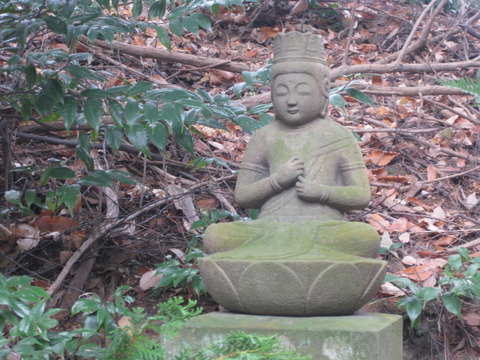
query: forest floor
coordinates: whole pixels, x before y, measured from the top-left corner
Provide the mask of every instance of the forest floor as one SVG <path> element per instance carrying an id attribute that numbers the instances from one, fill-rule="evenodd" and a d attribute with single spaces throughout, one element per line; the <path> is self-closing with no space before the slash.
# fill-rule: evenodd
<path id="1" fill-rule="evenodd" d="M 409 279 L 421 287 L 438 287 L 449 257 L 461 246 L 466 247 L 471 257 L 480 256 L 480 111 L 473 106 L 473 97 L 440 85 L 439 80 L 454 80 L 465 76 L 476 79 L 478 68 L 469 67 L 430 71 L 424 69 L 431 63 L 459 63 L 480 57 L 480 21 L 457 28 L 479 10 L 446 8 L 436 16 L 427 37 L 437 39 L 405 55 L 401 62 L 422 65 L 418 70 L 407 72 L 400 67 L 380 72 L 382 59 L 400 53 L 425 6 L 419 1 L 369 0 L 360 2 L 338 1 L 339 8 L 329 8 L 330 1 L 302 12 L 288 4 L 275 8 L 266 3 L 222 12 L 214 21 L 213 32 L 203 32 L 182 38 L 172 35 L 173 52 L 231 61 L 253 71 L 264 67 L 272 57 L 272 39 L 278 32 L 295 30 L 310 31 L 324 37 L 328 62 L 333 70 L 350 66 L 376 65 L 356 77 L 335 77 L 333 84 L 340 87 L 355 80 L 357 88 L 372 99 L 371 105 L 344 94 L 346 109 L 331 106 L 331 117 L 358 135 L 371 181 L 372 201 L 366 209 L 349 213 L 349 219 L 368 222 L 380 232 L 385 251 L 378 257 L 388 261 L 388 272 Z M 82 292 L 94 292 L 107 299 L 119 286 L 129 285 L 136 305 L 153 311 L 156 303 L 172 295 L 197 298 L 191 285 L 153 292 L 146 276 L 169 256 L 186 268 L 185 255 L 192 246 L 201 248 L 201 233 L 190 226 L 206 212 L 219 208 L 246 218 L 246 211 L 237 207 L 233 198 L 235 178 L 249 135 L 236 125 L 227 124 L 229 131 L 199 127 L 193 148 L 198 157 L 222 159 L 226 166 L 212 165 L 195 169 L 190 162 L 195 159 L 171 140 L 164 159 L 148 159 L 126 150 L 115 154 L 98 151 L 110 168 L 129 171 L 140 182 L 136 186 L 117 184 L 114 195 L 117 213 L 96 187 L 82 188 L 82 198 L 75 206 L 74 215 L 43 213 L 33 217 L 10 215 L 0 221 L 13 235 L 0 238 L 0 269 L 4 275 L 24 274 L 34 277 L 36 285 L 48 288 L 83 242 L 109 217 L 125 217 L 154 202 L 185 191 L 181 201 L 168 201 L 132 218 L 122 227 L 95 242 L 52 295 L 52 305 L 68 308 Z M 480 355 L 480 303 L 463 299 L 462 320 L 446 310 L 440 301 L 433 301 L 423 310 L 420 324 L 412 330 L 405 315 L 405 359 L 478 359 Z M 211 94 L 230 93 L 230 87 L 243 80 L 240 72 L 210 67 L 165 62 L 151 57 L 136 56 L 134 50 L 120 53 L 85 44 L 99 54 L 91 65 L 135 81 L 142 79 L 127 70 L 133 69 L 152 78 L 191 90 L 201 86 Z M 18 136 L 12 145 L 16 163 L 46 168 L 49 158 L 63 159 L 75 172 L 81 172 L 82 165 L 72 146 Z M 365 310 L 403 314 L 395 305 L 407 290 L 387 282 Z M 67 134 L 36 124 L 19 123 L 17 129 L 23 133 L 41 135 L 50 139 L 68 139 Z M 122 38 L 124 44 L 149 48 L 163 48 L 149 33 Z M 246 94 L 239 101 L 255 105 L 268 102 L 269 86 L 258 86 L 256 94 Z M 39 179 L 33 175 L 15 174 L 13 186 L 20 189 L 37 188 Z M 40 240 L 35 247 L 24 251 L 17 243 L 26 233 Z M 199 298 L 206 311 L 218 311 L 218 306 L 206 295 Z M 414 41 L 425 27 L 428 15 L 415 34 Z M 66 317 L 61 320 L 66 324 L 73 320 Z M 62 46 L 50 39 L 51 46 Z M 118 60 L 123 67 L 108 60 Z M 464 2 L 450 1 L 459 6 Z"/>

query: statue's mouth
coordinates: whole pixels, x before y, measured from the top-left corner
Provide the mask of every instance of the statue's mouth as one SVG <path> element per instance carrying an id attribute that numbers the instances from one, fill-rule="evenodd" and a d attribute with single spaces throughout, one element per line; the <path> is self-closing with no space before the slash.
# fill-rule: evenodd
<path id="1" fill-rule="evenodd" d="M 294 114 L 298 113 L 299 110 L 297 109 L 290 109 L 286 111 L 290 114 Z"/>

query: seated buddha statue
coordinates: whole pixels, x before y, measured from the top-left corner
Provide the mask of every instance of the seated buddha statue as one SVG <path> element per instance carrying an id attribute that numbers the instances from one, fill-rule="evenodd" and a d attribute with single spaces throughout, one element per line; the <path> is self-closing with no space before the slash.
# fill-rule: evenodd
<path id="1" fill-rule="evenodd" d="M 323 40 L 319 35 L 291 32 L 278 35 L 274 43 L 274 59 L 271 71 L 272 99 L 276 119 L 257 131 L 249 141 L 242 161 L 235 191 L 235 198 L 240 207 L 260 209 L 258 220 L 214 224 L 207 228 L 204 238 L 204 247 L 209 256 L 202 260 L 201 269 L 207 288 L 216 300 L 232 311 L 260 314 L 289 315 L 334 315 L 350 313 L 365 302 L 365 293 L 370 297 L 380 285 L 385 266 L 383 262 L 375 260 L 380 242 L 379 236 L 374 228 L 364 223 L 344 221 L 345 211 L 364 208 L 370 201 L 370 188 L 364 163 L 357 141 L 349 130 L 331 120 L 328 115 L 329 70 L 325 62 Z M 338 294 L 328 305 L 311 298 L 319 285 L 332 294 L 325 286 L 342 286 L 341 281 L 355 280 L 359 273 L 362 277 L 360 289 L 354 284 L 357 299 L 344 309 L 338 309 Z M 288 291 L 295 292 L 290 300 L 286 300 Z M 274 277 L 280 284 L 273 285 Z"/>

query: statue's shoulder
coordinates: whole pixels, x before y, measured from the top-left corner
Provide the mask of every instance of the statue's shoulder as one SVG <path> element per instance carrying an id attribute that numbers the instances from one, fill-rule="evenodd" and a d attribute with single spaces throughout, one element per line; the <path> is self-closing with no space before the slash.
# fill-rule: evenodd
<path id="1" fill-rule="evenodd" d="M 252 136 L 250 141 L 254 140 L 257 141 L 265 141 L 268 139 L 272 138 L 272 135 L 276 134 L 278 131 L 278 127 L 275 121 L 274 121 L 270 123 L 255 131 L 255 132 Z"/>
<path id="2" fill-rule="evenodd" d="M 328 133 L 330 139 L 341 140 L 355 140 L 353 135 L 351 131 L 347 128 L 339 124 L 333 120 L 329 118 L 329 119 L 325 120 L 325 124 L 323 124 L 323 129 L 321 130 L 325 133 Z"/>

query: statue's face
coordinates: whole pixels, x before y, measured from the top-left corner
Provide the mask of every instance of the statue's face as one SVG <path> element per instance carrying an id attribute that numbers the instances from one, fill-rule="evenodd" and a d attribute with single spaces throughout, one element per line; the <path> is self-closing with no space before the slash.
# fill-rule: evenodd
<path id="1" fill-rule="evenodd" d="M 274 80 L 272 92 L 272 99 L 277 119 L 286 125 L 294 127 L 306 124 L 320 117 L 325 107 L 325 98 L 321 93 L 318 85 L 315 79 L 310 75 L 302 73 L 279 74 Z"/>

